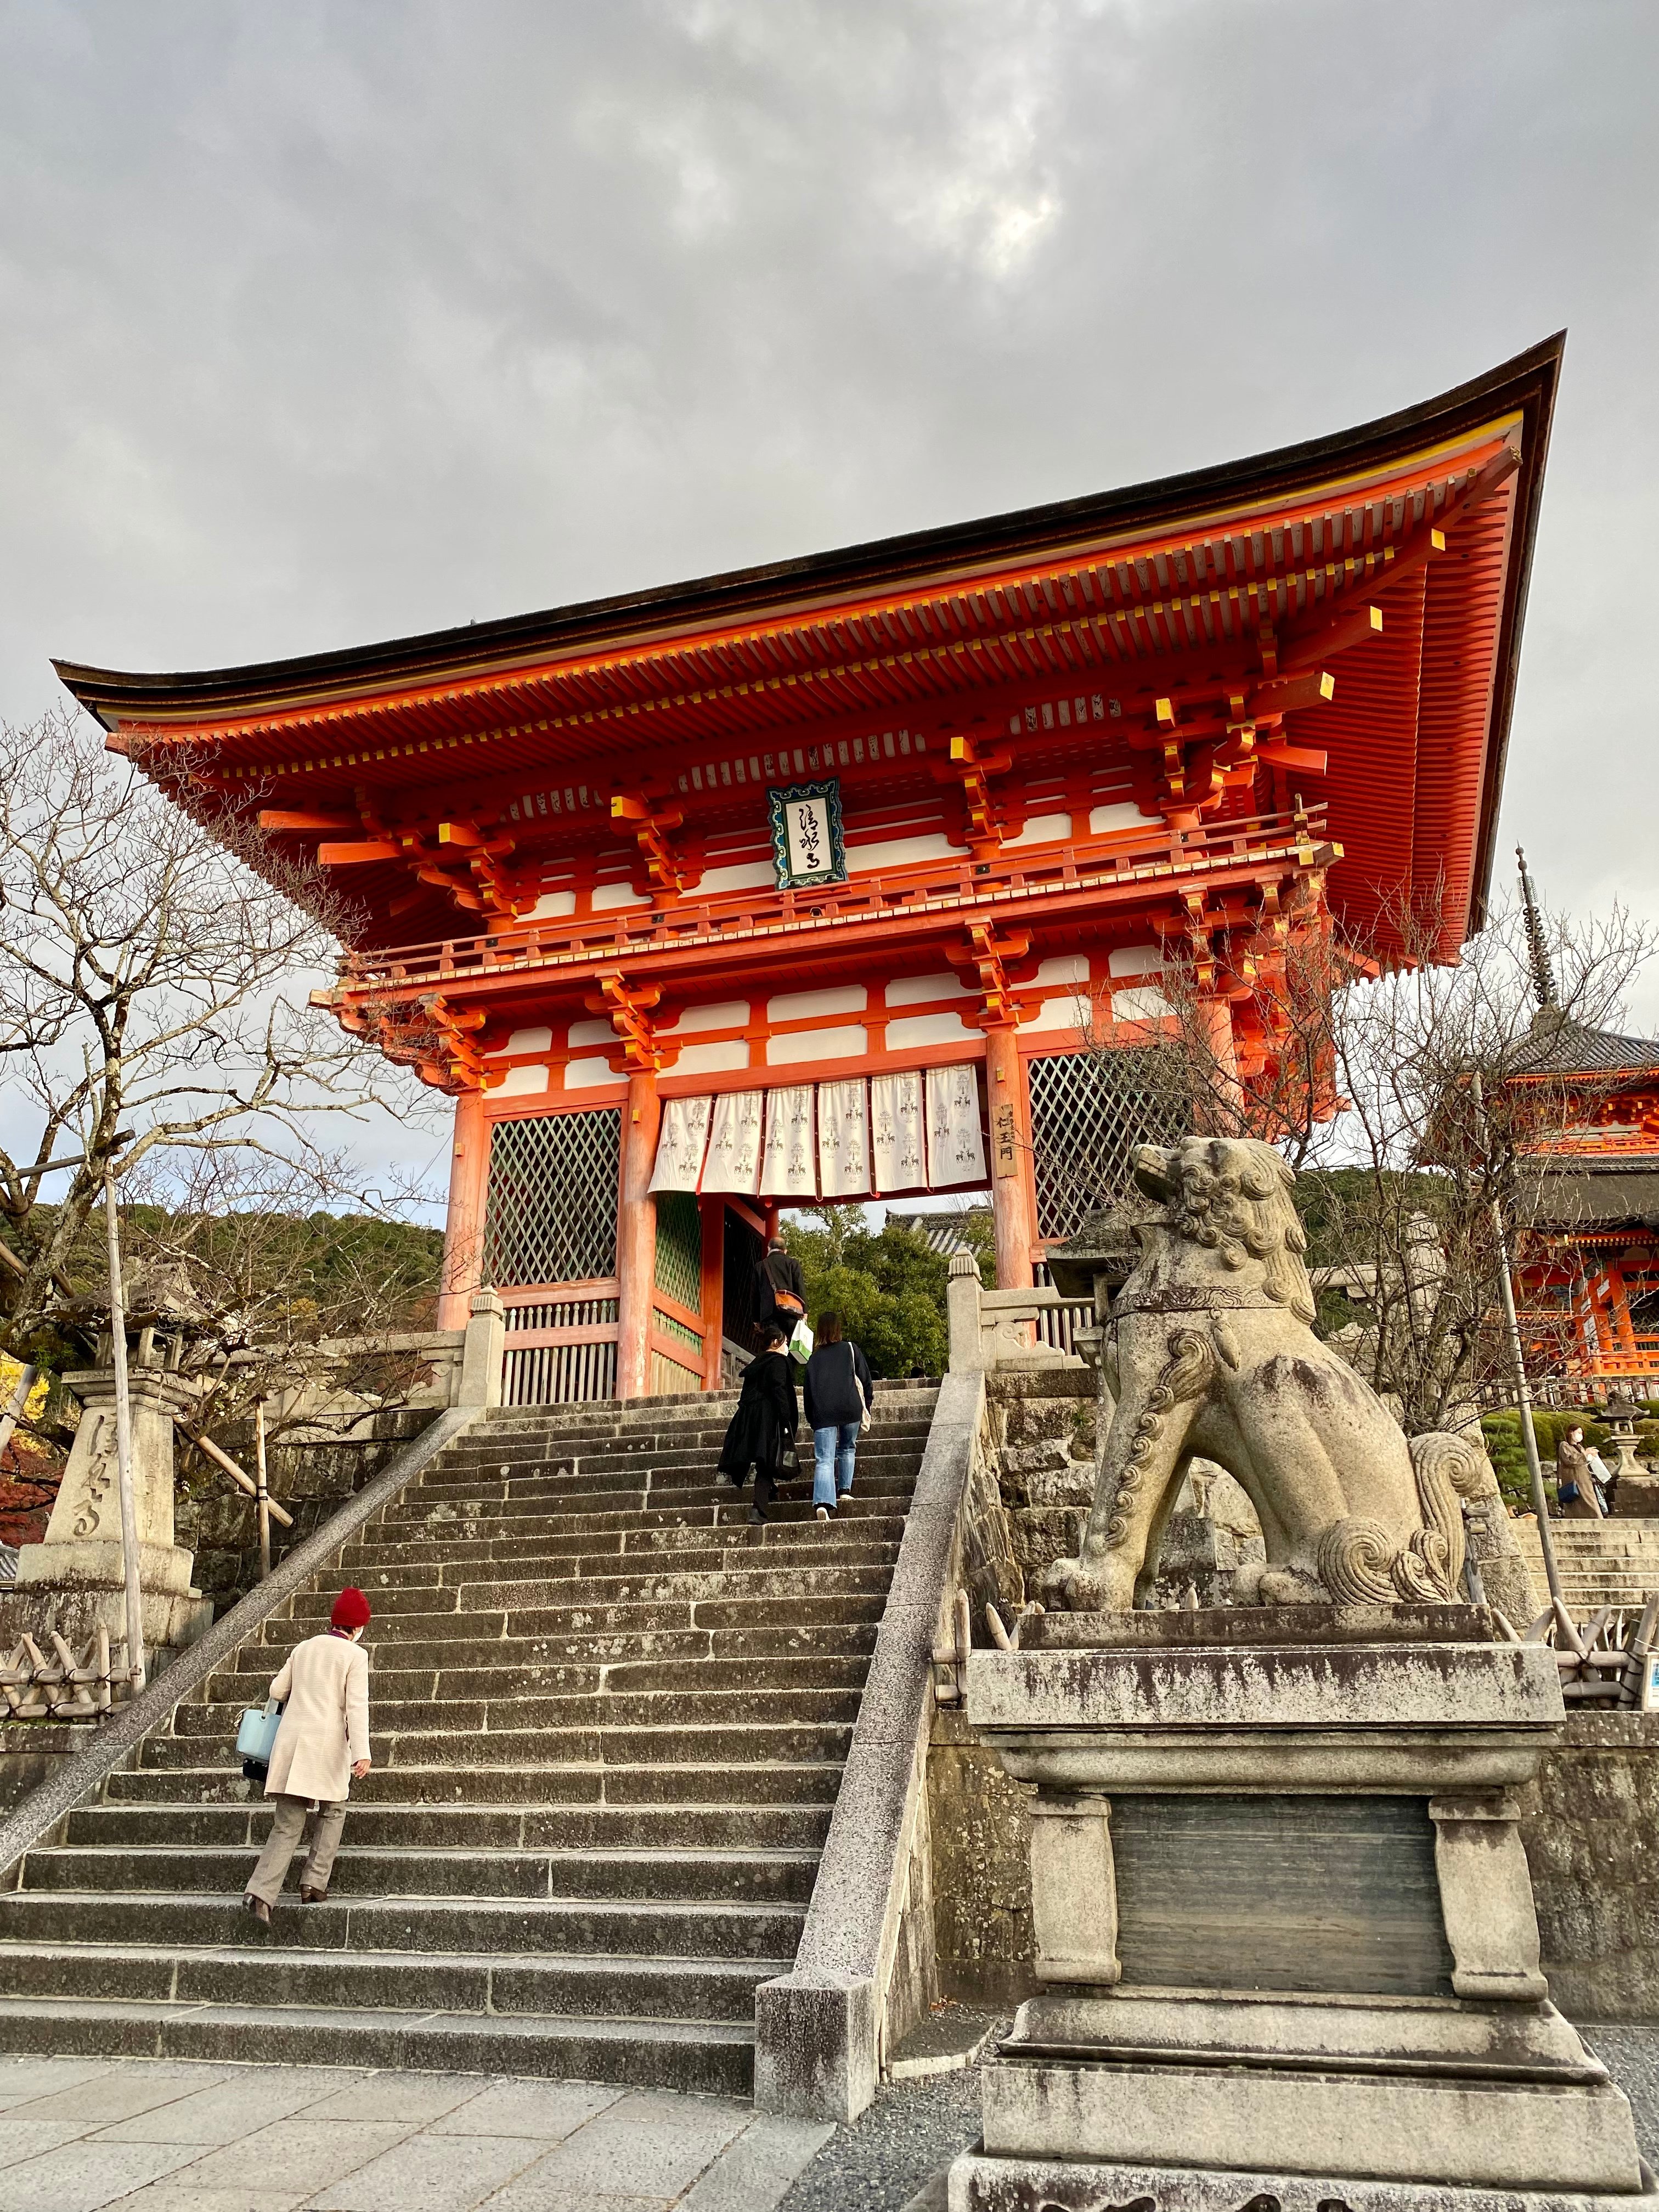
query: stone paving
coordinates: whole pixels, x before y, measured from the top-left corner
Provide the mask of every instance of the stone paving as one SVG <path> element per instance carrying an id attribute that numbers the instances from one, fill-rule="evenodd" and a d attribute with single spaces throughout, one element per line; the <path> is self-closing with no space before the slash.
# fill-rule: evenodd
<path id="1" fill-rule="evenodd" d="M 487 2076 L 54 2057 L 0 2060 L 0 2212 L 769 2212 L 834 2130 L 757 2114 L 746 2101 L 607 2086 Z"/>

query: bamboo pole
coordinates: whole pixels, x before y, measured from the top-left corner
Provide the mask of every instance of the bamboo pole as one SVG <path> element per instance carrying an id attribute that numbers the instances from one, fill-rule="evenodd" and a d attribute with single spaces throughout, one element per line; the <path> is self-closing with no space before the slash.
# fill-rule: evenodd
<path id="1" fill-rule="evenodd" d="M 110 1298 L 112 1352 L 115 1383 L 118 1478 L 120 1512 L 129 1678 L 135 1695 L 144 1688 L 147 1671 L 143 1642 L 138 1540 L 133 1482 L 131 1406 L 118 1229 L 113 1170 L 106 1167 L 104 1186 Z"/>
<path id="2" fill-rule="evenodd" d="M 271 1565 L 270 1513 L 268 1485 L 264 1401 L 262 1398 L 255 1403 L 256 1478 L 261 1581 L 269 1577 Z"/>
<path id="3" fill-rule="evenodd" d="M 182 1416 L 175 1415 L 175 1423 L 183 1435 L 234 1480 L 246 1494 L 257 1498 L 258 1493 L 257 1483 L 240 1466 L 207 1436 Z M 292 1516 L 276 1502 L 267 1499 L 270 1516 L 285 1528 L 293 1526 Z"/>

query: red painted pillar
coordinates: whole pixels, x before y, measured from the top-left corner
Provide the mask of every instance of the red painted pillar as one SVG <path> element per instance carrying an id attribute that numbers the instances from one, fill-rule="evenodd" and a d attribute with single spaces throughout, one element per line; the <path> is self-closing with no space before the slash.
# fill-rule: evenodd
<path id="1" fill-rule="evenodd" d="M 1010 1025 L 987 1029 L 987 1085 L 990 1134 L 997 1288 L 1012 1290 L 1031 1288 L 1034 1279 L 1031 1251 L 1038 1235 L 1028 1089 L 1024 1063 L 1018 1051 L 1016 1030 Z"/>
<path id="2" fill-rule="evenodd" d="M 621 1399 L 649 1395 L 649 1341 L 654 1282 L 655 1206 L 648 1193 L 659 1135 L 660 1107 L 654 1070 L 632 1072 L 623 1115 L 617 1263 L 619 1286 L 617 1392 Z"/>
<path id="3" fill-rule="evenodd" d="M 1202 1117 L 1216 1123 L 1212 1133 L 1236 1134 L 1243 1110 L 1243 1097 L 1239 1075 L 1231 1005 L 1225 999 L 1209 997 L 1199 1001 L 1198 1016 L 1212 1062 L 1209 1079 L 1211 1091 L 1210 1111 Z"/>
<path id="4" fill-rule="evenodd" d="M 451 1173 L 437 1324 L 441 1329 L 465 1328 L 470 1316 L 471 1292 L 481 1285 L 489 1136 L 483 1092 L 468 1090 L 456 1099 Z"/>
<path id="5" fill-rule="evenodd" d="M 699 1199 L 702 1233 L 701 1310 L 704 1330 L 703 1389 L 716 1390 L 720 1385 L 724 1288 L 723 1285 L 726 1206 L 724 1197 L 714 1194 Z"/>

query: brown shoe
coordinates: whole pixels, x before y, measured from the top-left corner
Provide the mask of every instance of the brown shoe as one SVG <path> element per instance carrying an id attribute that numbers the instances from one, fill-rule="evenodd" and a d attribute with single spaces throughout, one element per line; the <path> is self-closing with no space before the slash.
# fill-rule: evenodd
<path id="1" fill-rule="evenodd" d="M 302 1887 L 300 1893 L 300 1898 L 302 1905 L 319 1904 L 326 1900 L 328 1893 L 326 1889 Z"/>
<path id="2" fill-rule="evenodd" d="M 243 1900 L 244 1909 L 250 1912 L 263 1925 L 269 1927 L 271 1922 L 271 1908 L 264 1899 L 249 1893 L 245 1894 Z"/>

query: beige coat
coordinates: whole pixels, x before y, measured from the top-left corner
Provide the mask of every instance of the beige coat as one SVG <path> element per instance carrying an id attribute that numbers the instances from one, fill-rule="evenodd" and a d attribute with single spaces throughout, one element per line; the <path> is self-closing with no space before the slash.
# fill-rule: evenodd
<path id="1" fill-rule="evenodd" d="M 327 1632 L 298 1644 L 271 1683 L 270 1695 L 285 1705 L 270 1761 L 266 1796 L 289 1795 L 325 1802 L 343 1802 L 349 1795 L 351 1764 L 369 1758 L 368 1655 L 359 1643 Z"/>

